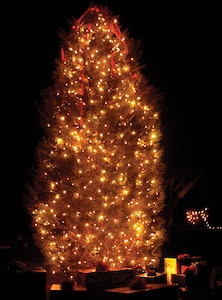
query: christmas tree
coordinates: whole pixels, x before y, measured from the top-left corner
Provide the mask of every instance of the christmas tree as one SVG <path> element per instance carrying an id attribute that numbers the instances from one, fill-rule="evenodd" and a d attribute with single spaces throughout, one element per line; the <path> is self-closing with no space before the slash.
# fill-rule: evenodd
<path id="1" fill-rule="evenodd" d="M 36 157 L 33 165 L 32 176 L 27 188 L 27 210 L 31 217 L 31 226 L 34 230 L 34 239 L 52 271 L 61 272 L 67 276 L 74 276 L 79 269 L 93 268 L 101 261 L 110 268 L 118 268 L 138 266 L 145 268 L 151 266 L 158 267 L 162 253 L 162 247 L 165 240 L 165 224 L 161 214 L 165 204 L 164 176 L 165 166 L 162 160 L 163 152 L 161 145 L 161 94 L 148 81 L 142 72 L 134 42 L 127 32 L 121 32 L 118 20 L 107 7 L 91 5 L 78 20 L 72 20 L 69 32 L 61 31 L 61 57 L 55 60 L 56 66 L 52 76 L 53 84 L 43 91 L 39 112 L 39 116 L 43 130 L 43 137 L 36 149 Z"/>

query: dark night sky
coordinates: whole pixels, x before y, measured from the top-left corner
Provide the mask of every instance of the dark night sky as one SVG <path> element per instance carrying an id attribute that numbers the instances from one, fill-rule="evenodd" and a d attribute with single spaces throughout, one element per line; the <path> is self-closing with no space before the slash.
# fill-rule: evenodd
<path id="1" fill-rule="evenodd" d="M 163 121 L 165 126 L 164 137 L 165 152 L 168 163 L 168 172 L 172 173 L 187 169 L 194 173 L 202 172 L 213 193 L 213 200 L 210 195 L 205 196 L 203 206 L 215 200 L 213 207 L 217 210 L 221 205 L 222 199 L 220 193 L 221 177 L 221 135 L 219 122 L 221 118 L 220 108 L 221 92 L 221 19 L 219 5 L 206 3 L 196 6 L 187 2 L 174 4 L 138 0 L 134 2 L 128 1 L 110 1 L 93 2 L 106 4 L 119 19 L 122 30 L 127 28 L 132 38 L 142 40 L 143 56 L 142 63 L 146 65 L 145 72 L 151 83 L 157 87 L 164 95 L 165 116 Z M 2 93 L 2 108 L 3 157 L 3 186 L 4 193 L 2 199 L 1 219 L 7 220 L 11 227 L 9 235 L 24 229 L 26 222 L 21 204 L 21 198 L 28 169 L 33 159 L 34 149 L 39 136 L 38 126 L 34 118 L 33 107 L 33 100 L 39 97 L 40 92 L 50 81 L 55 58 L 59 57 L 58 32 L 60 28 L 68 29 L 68 20 L 72 17 L 79 18 L 89 6 L 89 1 L 72 1 L 49 2 L 32 1 L 27 4 L 7 4 L 2 11 L 5 23 L 2 27 L 2 78 L 3 82 Z M 7 236 L 4 228 L 1 236 Z M 1 221 L 2 226 L 6 222 Z"/>

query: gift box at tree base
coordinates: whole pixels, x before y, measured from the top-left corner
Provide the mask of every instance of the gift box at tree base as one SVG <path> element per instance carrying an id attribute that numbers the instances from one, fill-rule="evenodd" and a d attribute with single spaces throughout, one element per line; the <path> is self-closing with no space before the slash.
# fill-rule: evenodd
<path id="1" fill-rule="evenodd" d="M 177 256 L 177 274 L 173 274 L 171 275 L 172 283 L 175 284 L 179 285 L 180 287 L 195 288 L 200 288 L 209 289 L 210 287 L 210 280 L 209 267 L 207 261 L 202 257 L 193 257 L 188 254 L 181 254 Z"/>
<path id="2" fill-rule="evenodd" d="M 78 270 L 77 275 L 77 284 L 85 287 L 89 290 L 96 288 L 100 288 L 105 289 L 118 287 L 123 286 L 127 286 L 130 284 L 131 280 L 135 278 L 135 270 L 132 268 L 125 268 L 121 269 L 111 269 L 104 271 L 98 271 L 95 269 L 82 270 Z"/>
<path id="3" fill-rule="evenodd" d="M 191 258 L 190 254 L 186 254 L 187 253 L 183 254 L 179 254 L 177 257 L 177 272 L 178 274 L 182 274 L 182 266 L 190 266 L 191 264 Z"/>

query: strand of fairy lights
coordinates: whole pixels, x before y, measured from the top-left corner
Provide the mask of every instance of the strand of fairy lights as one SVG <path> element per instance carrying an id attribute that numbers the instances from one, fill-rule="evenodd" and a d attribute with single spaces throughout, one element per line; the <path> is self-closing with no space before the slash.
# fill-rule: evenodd
<path id="1" fill-rule="evenodd" d="M 193 210 L 191 209 L 186 212 L 186 217 L 187 221 L 193 225 L 196 225 L 202 222 L 204 222 L 205 226 L 210 230 L 222 230 L 222 226 L 218 225 L 219 226 L 212 226 L 209 222 L 208 220 L 209 216 L 208 209 L 206 206 L 204 209 L 198 210 Z"/>

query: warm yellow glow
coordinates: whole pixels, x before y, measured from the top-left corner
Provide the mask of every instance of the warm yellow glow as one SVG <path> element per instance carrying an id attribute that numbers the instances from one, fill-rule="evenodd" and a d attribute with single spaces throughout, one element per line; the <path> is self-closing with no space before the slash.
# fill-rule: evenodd
<path id="1" fill-rule="evenodd" d="M 57 138 L 57 141 L 58 145 L 62 145 L 63 144 L 63 140 L 61 138 Z"/>
<path id="2" fill-rule="evenodd" d="M 31 189 L 30 198 L 33 202 L 30 206 L 38 244 L 46 259 L 52 267 L 53 272 L 62 272 L 66 275 L 74 276 L 77 270 L 91 268 L 99 261 L 106 261 L 109 267 L 116 268 L 139 266 L 158 265 L 162 256 L 161 248 L 165 239 L 164 220 L 158 215 L 164 205 L 164 194 L 163 175 L 165 167 L 161 160 L 163 154 L 160 144 L 161 133 L 160 129 L 159 106 L 155 101 L 151 86 L 144 87 L 145 81 L 135 58 L 129 58 L 128 48 L 129 38 L 121 33 L 117 19 L 108 11 L 104 14 L 100 8 L 93 7 L 82 16 L 81 22 L 76 21 L 71 31 L 64 40 L 64 56 L 58 64 L 54 83 L 55 91 L 46 97 L 47 114 L 46 126 L 47 136 L 43 143 L 38 146 L 38 166 L 35 179 L 36 190 Z"/>
<path id="3" fill-rule="evenodd" d="M 175 258 L 164 258 L 164 272 L 166 273 L 167 279 L 167 284 L 172 284 L 171 275 L 173 274 L 177 274 L 177 259 Z"/>

